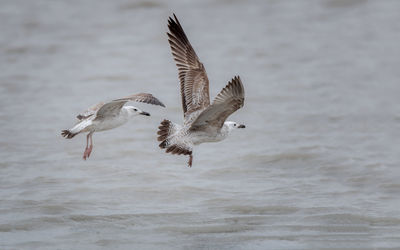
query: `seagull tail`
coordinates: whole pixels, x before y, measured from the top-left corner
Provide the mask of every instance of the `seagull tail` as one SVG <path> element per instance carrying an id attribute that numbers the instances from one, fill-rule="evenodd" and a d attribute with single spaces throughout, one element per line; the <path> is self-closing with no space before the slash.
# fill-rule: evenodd
<path id="1" fill-rule="evenodd" d="M 179 129 L 179 125 L 175 124 L 168 120 L 164 119 L 161 123 L 162 124 L 158 127 L 159 129 L 157 133 L 159 135 L 157 139 L 161 142 L 159 146 L 161 148 L 167 148 L 173 136 Z"/>
<path id="2" fill-rule="evenodd" d="M 167 120 L 162 120 L 160 127 L 159 125 L 158 137 L 158 141 L 162 141 L 159 145 L 160 148 L 165 149 L 166 147 L 166 153 L 176 154 L 181 155 L 181 154 L 185 155 L 189 155 L 190 159 L 188 164 L 191 168 L 192 162 L 192 146 L 178 141 L 175 137 L 181 128 L 178 124 L 172 123 L 171 121 Z"/>
<path id="3" fill-rule="evenodd" d="M 62 130 L 61 135 L 67 139 L 71 139 L 72 138 L 76 135 L 82 132 L 91 131 L 87 128 L 92 125 L 92 120 L 90 119 L 83 119 L 85 120 L 78 121 L 75 126 L 67 130 Z"/>
<path id="4" fill-rule="evenodd" d="M 72 133 L 71 131 L 67 130 L 62 130 L 61 135 L 67 139 L 71 139 L 72 138 L 79 133 Z"/>

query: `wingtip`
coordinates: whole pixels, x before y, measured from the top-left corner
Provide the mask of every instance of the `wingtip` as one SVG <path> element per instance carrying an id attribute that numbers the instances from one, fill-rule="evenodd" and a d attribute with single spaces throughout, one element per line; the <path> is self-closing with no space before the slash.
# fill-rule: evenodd
<path id="1" fill-rule="evenodd" d="M 163 104 L 165 103 L 163 103 L 158 99 L 154 97 L 157 101 L 155 101 L 157 102 L 153 104 L 158 105 L 165 108 L 167 107 Z"/>
<path id="2" fill-rule="evenodd" d="M 169 24 L 172 23 L 176 22 L 177 24 L 178 20 L 175 14 L 176 13 L 172 13 L 172 16 L 169 16 L 168 20 Z"/>
<path id="3" fill-rule="evenodd" d="M 172 26 L 171 25 L 174 21 L 171 16 L 170 18 L 169 16 L 168 21 L 168 26 Z"/>
<path id="4" fill-rule="evenodd" d="M 181 26 L 179 21 L 176 15 L 174 14 L 176 13 L 172 13 L 172 17 L 171 15 L 168 19 L 168 26 L 170 27 L 176 25 Z"/>
<path id="5" fill-rule="evenodd" d="M 241 80 L 239 75 L 235 75 L 231 80 L 231 81 L 228 82 L 227 86 L 231 84 L 240 83 L 241 83 Z"/>
<path id="6" fill-rule="evenodd" d="M 234 77 L 231 82 L 233 83 L 231 84 L 239 84 L 243 89 L 243 85 L 241 79 L 239 75 L 238 75 L 234 76 Z"/>

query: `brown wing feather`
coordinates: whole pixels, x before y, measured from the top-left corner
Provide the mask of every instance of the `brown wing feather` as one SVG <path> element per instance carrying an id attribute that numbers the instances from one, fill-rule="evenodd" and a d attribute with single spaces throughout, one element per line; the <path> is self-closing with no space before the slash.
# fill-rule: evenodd
<path id="1" fill-rule="evenodd" d="M 244 105 L 244 88 L 241 81 L 240 76 L 235 76 L 217 96 L 214 100 L 212 104 L 200 114 L 192 124 L 190 130 L 200 130 L 210 126 L 218 128 L 221 128 L 228 116 L 229 116 Z"/>
<path id="2" fill-rule="evenodd" d="M 168 23 L 169 33 L 167 33 L 169 39 L 168 39 L 174 59 L 178 68 L 181 92 L 183 112 L 185 117 L 192 112 L 206 108 L 210 104 L 209 91 L 209 83 L 205 69 L 203 65 L 199 60 L 175 14 L 174 15 L 174 19 L 170 16 Z"/>
<path id="3" fill-rule="evenodd" d="M 135 94 L 122 98 L 114 100 L 115 101 L 130 101 L 141 102 L 154 105 L 158 105 L 164 107 L 166 106 L 159 100 L 151 94 L 147 93 L 138 93 L 140 94 Z"/>

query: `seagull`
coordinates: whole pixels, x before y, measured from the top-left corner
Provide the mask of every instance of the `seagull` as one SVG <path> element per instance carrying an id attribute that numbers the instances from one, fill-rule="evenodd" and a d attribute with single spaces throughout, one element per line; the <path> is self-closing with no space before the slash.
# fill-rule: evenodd
<path id="1" fill-rule="evenodd" d="M 109 130 L 120 126 L 126 123 L 131 118 L 138 115 L 150 116 L 150 114 L 133 106 L 123 106 L 129 101 L 140 102 L 165 107 L 165 105 L 152 95 L 147 93 L 139 93 L 105 103 L 101 102 L 89 108 L 85 111 L 77 116 L 78 121 L 75 126 L 68 130 L 62 130 L 61 135 L 67 139 L 70 139 L 79 133 L 88 132 L 86 139 L 86 147 L 83 155 L 83 159 L 86 160 L 92 152 L 93 146 L 92 136 L 94 132 Z M 90 139 L 90 145 L 88 144 Z"/>
<path id="2" fill-rule="evenodd" d="M 171 16 L 168 21 L 168 39 L 174 59 L 178 68 L 181 94 L 184 117 L 184 122 L 183 127 L 164 118 L 159 127 L 158 133 L 159 148 L 166 149 L 166 153 L 189 155 L 188 167 L 192 167 L 193 156 L 192 154 L 194 146 L 205 142 L 217 142 L 226 138 L 233 130 L 245 128 L 245 125 L 232 121 L 226 121 L 227 117 L 229 116 L 244 105 L 244 88 L 239 76 L 235 76 L 222 90 L 210 105 L 209 90 L 209 81 L 204 66 L 199 60 L 175 14 L 173 20 Z"/>

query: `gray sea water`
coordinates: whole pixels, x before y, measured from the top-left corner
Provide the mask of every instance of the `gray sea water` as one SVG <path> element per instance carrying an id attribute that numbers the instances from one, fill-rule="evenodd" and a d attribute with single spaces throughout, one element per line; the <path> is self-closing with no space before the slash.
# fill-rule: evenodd
<path id="1" fill-rule="evenodd" d="M 400 1 L 344 0 L 298 1 L 156 1 L 94 1 L 1 0 L 0 8 L 0 249 L 400 249 Z M 206 67 L 210 81 L 210 93 L 213 98 L 234 75 L 240 75 L 246 90 L 245 106 L 229 118 L 247 126 L 222 142 L 196 147 L 193 168 L 186 167 L 187 158 L 163 153 L 156 140 L 157 125 L 164 117 L 181 124 L 182 118 L 177 73 L 166 37 L 167 17 L 176 13 L 199 57 Z M 93 104 L 139 92 L 151 92 L 167 105 L 166 109 L 148 105 L 136 105 L 151 113 L 152 117 L 138 117 L 122 127 L 94 135 L 94 150 L 88 162 L 82 160 L 86 136 L 80 135 L 71 140 L 62 139 L 60 132 L 74 124 L 76 114 Z"/>

